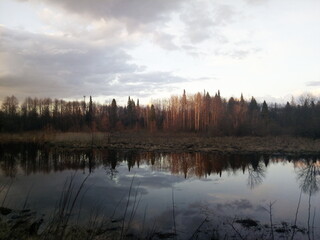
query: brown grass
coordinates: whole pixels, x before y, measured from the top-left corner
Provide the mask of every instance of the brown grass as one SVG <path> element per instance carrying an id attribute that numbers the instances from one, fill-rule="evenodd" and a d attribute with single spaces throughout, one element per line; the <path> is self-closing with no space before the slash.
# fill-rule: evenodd
<path id="1" fill-rule="evenodd" d="M 320 154 L 320 139 L 298 138 L 286 136 L 252 137 L 211 137 L 203 136 L 192 133 L 173 134 L 160 132 L 161 133 L 152 133 L 141 131 L 133 131 L 131 132 L 124 132 L 108 133 L 96 132 L 92 133 L 88 132 L 52 132 L 48 133 L 42 132 L 28 132 L 17 134 L 0 134 L 0 143 L 7 143 L 11 142 L 18 143 L 24 142 L 31 143 L 47 144 L 53 146 L 60 147 L 79 148 L 100 147 L 114 149 L 132 149 L 152 151 L 198 151 L 209 152 L 214 151 L 230 153 L 257 153 L 280 154 Z"/>

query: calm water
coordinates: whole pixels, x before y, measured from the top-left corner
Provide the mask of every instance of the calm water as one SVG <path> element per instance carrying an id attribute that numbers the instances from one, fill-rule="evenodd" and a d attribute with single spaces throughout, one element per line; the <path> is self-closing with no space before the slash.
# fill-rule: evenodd
<path id="1" fill-rule="evenodd" d="M 165 153 L 128 151 L 122 152 L 99 149 L 84 151 L 64 151 L 38 147 L 33 145 L 1 145 L 0 150 L 0 185 L 5 187 L 0 194 L 0 203 L 7 207 L 21 209 L 27 198 L 27 207 L 47 216 L 54 210 L 64 185 L 74 174 L 74 186 L 79 186 L 85 177 L 90 174 L 81 193 L 73 215 L 74 221 L 88 221 L 94 214 L 119 219 L 123 216 L 130 187 L 132 185 L 127 217 L 130 218 L 132 207 L 137 206 L 131 225 L 132 231 L 154 228 L 162 232 L 173 232 L 173 204 L 178 239 L 188 239 L 203 221 L 207 219 L 201 227 L 203 237 L 215 228 L 232 236 L 231 223 L 236 219 L 250 218 L 257 220 L 262 224 L 269 224 L 269 204 L 273 202 L 272 209 L 273 222 L 279 229 L 285 221 L 290 227 L 294 222 L 300 195 L 301 201 L 298 211 L 297 225 L 307 231 L 309 221 L 309 229 L 314 225 L 314 239 L 320 239 L 320 196 L 319 192 L 320 176 L 320 161 L 317 157 L 305 158 L 272 157 L 267 155 L 226 155 L 214 153 Z M 308 239 L 308 235 L 299 233 L 296 239 Z M 235 227 L 241 232 L 247 231 L 236 224 Z M 276 233 L 278 239 L 286 233 Z M 5 192 L 9 192 L 4 202 Z"/>

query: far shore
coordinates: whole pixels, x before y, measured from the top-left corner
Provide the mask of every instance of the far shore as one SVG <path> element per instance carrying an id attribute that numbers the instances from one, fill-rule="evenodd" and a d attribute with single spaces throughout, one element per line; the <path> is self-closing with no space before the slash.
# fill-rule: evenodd
<path id="1" fill-rule="evenodd" d="M 14 134 L 4 133 L 0 134 L 0 144 L 15 143 L 34 143 L 53 147 L 74 149 L 83 148 L 103 148 L 121 150 L 136 150 L 151 151 L 174 152 L 190 152 L 194 151 L 205 152 L 212 152 L 248 154 L 253 153 L 278 155 L 320 155 L 320 139 L 315 139 L 286 136 L 279 136 L 257 137 L 250 136 L 242 137 L 211 137 L 203 135 L 199 135 L 194 133 L 167 133 L 159 132 L 153 133 L 147 132 L 131 131 L 129 132 L 116 132 L 112 133 L 94 132 L 93 133 L 87 132 L 34 132 L 12 133 Z"/>

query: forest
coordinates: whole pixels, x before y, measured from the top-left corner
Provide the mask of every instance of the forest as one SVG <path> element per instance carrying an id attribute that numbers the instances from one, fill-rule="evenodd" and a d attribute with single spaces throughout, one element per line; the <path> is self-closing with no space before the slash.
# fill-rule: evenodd
<path id="1" fill-rule="evenodd" d="M 185 132 L 199 133 L 205 136 L 272 136 L 285 135 L 316 138 L 320 138 L 320 102 L 310 97 L 300 97 L 298 101 L 293 100 L 284 104 L 273 103 L 268 105 L 265 101 L 259 104 L 254 97 L 246 99 L 241 95 L 239 99 L 232 97 L 228 99 L 221 97 L 219 91 L 213 95 L 206 92 L 187 95 L 184 90 L 182 96 L 172 96 L 167 99 L 154 101 L 151 105 L 143 106 L 139 104 L 139 100 L 134 101 L 130 96 L 126 106 L 119 106 L 114 98 L 110 104 L 101 104 L 93 101 L 91 95 L 88 101 L 68 101 L 60 99 L 42 98 L 34 98 L 28 97 L 20 104 L 16 96 L 8 96 L 3 99 L 0 114 L 0 132 L 4 133 L 34 131 L 57 131 L 66 132 L 95 131 L 106 132 L 142 130 L 153 132 L 161 131 L 170 133 Z"/>

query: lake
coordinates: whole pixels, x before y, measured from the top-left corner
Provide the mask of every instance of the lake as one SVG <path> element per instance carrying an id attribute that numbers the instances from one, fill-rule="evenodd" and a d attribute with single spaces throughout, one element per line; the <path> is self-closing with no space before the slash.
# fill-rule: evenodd
<path id="1" fill-rule="evenodd" d="M 295 239 L 320 239 L 320 207 L 320 158 L 315 156 L 301 157 L 258 155 L 238 155 L 194 152 L 176 153 L 125 151 L 98 149 L 81 150 L 57 149 L 29 144 L 0 145 L 0 206 L 15 209 L 29 208 L 36 212 L 46 220 L 52 215 L 68 186 L 73 185 L 72 196 L 78 195 L 73 208 L 70 223 L 86 224 L 93 219 L 107 221 L 116 228 L 109 227 L 110 231 L 125 226 L 127 236 L 145 236 L 152 233 L 156 238 L 197 239 L 209 239 L 214 236 L 218 239 L 270 239 L 272 235 L 276 239 L 291 239 L 293 233 Z"/>

